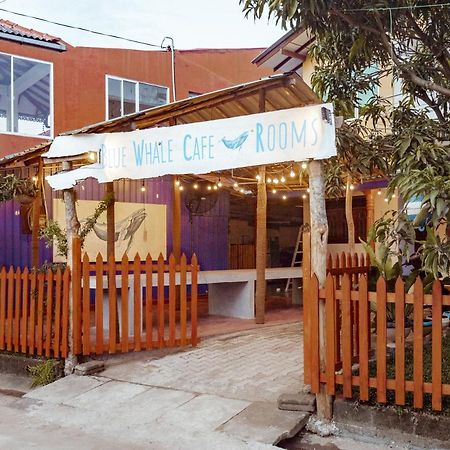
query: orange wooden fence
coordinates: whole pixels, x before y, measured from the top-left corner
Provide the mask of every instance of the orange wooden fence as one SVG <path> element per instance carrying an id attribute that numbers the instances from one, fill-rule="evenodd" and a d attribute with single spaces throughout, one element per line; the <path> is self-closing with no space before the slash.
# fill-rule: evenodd
<path id="1" fill-rule="evenodd" d="M 359 278 L 362 274 L 368 274 L 370 269 L 370 261 L 367 255 L 359 254 L 342 253 L 332 256 L 330 253 L 327 258 L 327 274 L 332 274 L 336 284 L 336 288 L 340 288 L 344 274 L 349 274 L 352 284 L 357 285 Z M 304 322 L 304 383 L 311 384 L 310 372 L 311 354 L 309 343 L 311 338 L 309 333 L 311 329 L 310 319 L 309 298 L 310 289 L 308 287 L 308 283 L 310 279 L 308 272 L 310 265 L 305 265 L 308 261 L 304 261 L 303 266 L 304 277 L 303 280 L 304 290 L 303 288 L 304 302 L 303 314 Z M 338 301 L 335 306 L 335 335 L 334 339 L 335 345 L 335 358 L 336 368 L 342 366 L 341 347 L 341 314 L 340 310 L 341 306 Z M 353 305 L 350 305 L 352 317 L 354 318 L 352 322 L 352 339 L 354 343 L 353 349 L 356 357 L 357 353 L 359 334 L 359 319 L 356 310 Z M 310 242 L 309 233 L 305 232 L 303 240 L 303 250 L 305 255 L 310 255 Z"/>
<path id="2" fill-rule="evenodd" d="M 450 395 L 450 384 L 444 384 L 442 380 L 442 342 L 443 336 L 442 313 L 443 305 L 450 306 L 450 295 L 443 295 L 440 282 L 436 280 L 433 286 L 432 294 L 424 294 L 422 282 L 419 278 L 415 284 L 412 293 L 405 293 L 404 281 L 397 279 L 394 292 L 388 292 L 385 281 L 382 277 L 377 281 L 376 292 L 369 292 L 366 274 L 359 277 L 358 285 L 352 285 L 351 274 L 344 274 L 339 288 L 336 276 L 329 272 L 324 289 L 319 289 L 318 281 L 315 275 L 310 281 L 310 294 L 306 305 L 310 315 L 309 341 L 304 344 L 310 346 L 310 358 L 307 376 L 310 382 L 313 393 L 318 393 L 322 382 L 328 394 L 333 395 L 342 388 L 343 397 L 350 398 L 356 395 L 363 401 L 369 400 L 369 389 L 374 389 L 377 403 L 387 403 L 389 390 L 393 392 L 394 402 L 399 405 L 405 405 L 407 393 L 412 393 L 414 407 L 419 409 L 424 407 L 424 394 L 431 394 L 431 404 L 433 409 L 438 411 L 442 409 L 442 395 Z M 424 379 L 424 307 L 432 310 L 431 352 L 431 379 Z M 387 352 L 387 320 L 386 309 L 388 304 L 395 304 L 395 343 L 394 358 L 389 359 Z M 320 340 L 319 303 L 324 302 L 325 312 L 324 326 L 325 353 L 322 365 L 319 352 Z M 407 305 L 411 305 L 414 325 L 412 338 L 406 341 L 405 320 L 405 312 Z M 356 311 L 360 326 L 357 331 L 359 340 L 354 339 L 355 328 L 353 323 L 356 317 L 352 314 L 352 306 Z M 375 312 L 375 329 L 371 331 L 370 322 L 371 310 Z M 342 366 L 337 366 L 337 350 L 342 353 Z M 407 365 L 413 365 L 412 376 L 408 377 Z M 341 329 L 337 328 L 337 314 L 341 316 Z M 388 360 L 392 367 L 388 377 Z M 407 353 L 413 357 L 405 359 Z M 337 336 L 341 339 L 338 345 Z"/>
<path id="3" fill-rule="evenodd" d="M 69 269 L 41 272 L 11 267 L 8 272 L 4 267 L 0 272 L 0 350 L 50 357 L 67 357 L 69 350 L 69 333 L 71 328 L 73 336 L 73 353 L 86 355 L 146 350 L 155 348 L 198 345 L 197 318 L 198 265 L 196 255 L 189 264 L 184 254 L 177 265 L 172 254 L 166 263 L 162 255 L 154 262 L 149 254 L 144 261 L 138 255 L 130 262 L 126 254 L 118 264 L 113 257 L 104 262 L 99 254 L 95 262 L 90 262 L 86 253 L 81 260 L 81 249 L 79 240 L 73 240 L 72 274 Z M 73 306 L 71 327 L 69 307 L 71 289 Z"/>
<path id="4" fill-rule="evenodd" d="M 51 270 L 44 272 L 29 271 L 28 268 L 23 269 L 10 267 L 8 272 L 4 266 L 0 273 L 0 349 L 15 352 L 41 356 L 66 357 L 68 353 L 68 326 L 69 322 L 68 305 L 70 282 L 70 271 L 58 269 L 55 273 Z"/>
<path id="5" fill-rule="evenodd" d="M 255 256 L 255 244 L 230 244 L 229 265 L 229 269 L 251 269 L 256 267 Z"/>
<path id="6" fill-rule="evenodd" d="M 166 264 L 162 255 L 154 262 L 149 254 L 143 261 L 138 254 L 131 262 L 125 254 L 118 264 L 112 256 L 105 262 L 99 253 L 94 264 L 85 253 L 81 261 L 81 250 L 79 244 L 74 240 L 73 271 L 74 315 L 74 353 L 83 355 L 147 350 L 155 348 L 197 345 L 197 278 L 199 269 L 196 256 L 188 263 L 185 254 L 181 256 L 180 264 L 176 264 L 175 257 L 171 254 Z M 166 290 L 169 298 L 165 298 Z"/>

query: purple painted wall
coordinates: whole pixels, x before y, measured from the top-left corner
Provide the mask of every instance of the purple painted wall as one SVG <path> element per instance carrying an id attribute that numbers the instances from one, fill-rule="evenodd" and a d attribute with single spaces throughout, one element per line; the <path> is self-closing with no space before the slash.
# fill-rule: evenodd
<path id="1" fill-rule="evenodd" d="M 192 223 L 182 197 L 182 250 L 189 258 L 194 251 L 197 255 L 202 269 L 223 269 L 228 267 L 228 234 L 229 196 L 228 192 L 224 191 L 219 194 L 216 206 L 204 215 L 192 217 Z M 0 265 L 29 266 L 31 262 L 31 235 L 21 233 L 20 205 L 14 201 L 0 203 Z M 116 199 L 121 202 L 167 204 L 167 249 L 170 254 L 172 246 L 172 182 L 169 176 L 156 179 L 148 179 L 143 181 L 123 180 L 114 182 Z M 105 186 L 99 184 L 94 180 L 87 180 L 78 185 L 76 189 L 78 200 L 101 200 L 104 196 Z M 52 260 L 52 250 L 45 248 L 44 242 L 41 242 L 41 254 L 40 263 Z M 54 197 L 60 197 L 61 193 L 55 193 L 47 188 L 46 193 L 47 206 L 51 218 L 52 202 Z M 146 188 L 145 192 L 140 191 L 143 184 Z"/>

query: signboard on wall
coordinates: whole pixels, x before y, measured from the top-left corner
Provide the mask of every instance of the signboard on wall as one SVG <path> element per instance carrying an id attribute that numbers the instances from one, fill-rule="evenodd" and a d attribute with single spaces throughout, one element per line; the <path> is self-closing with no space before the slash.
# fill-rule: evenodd
<path id="1" fill-rule="evenodd" d="M 133 259 L 137 252 L 144 259 L 148 253 L 156 260 L 161 252 L 166 259 L 166 205 L 134 203 L 115 202 L 115 253 L 118 260 L 126 252 Z M 91 261 L 94 261 L 99 252 L 106 261 L 106 244 L 107 240 L 106 221 L 106 211 L 99 218 L 94 228 L 85 239 L 83 251 L 87 252 Z M 82 226 L 86 218 L 92 215 L 98 205 L 97 201 L 79 200 L 77 204 L 77 213 Z M 65 205 L 61 199 L 53 199 L 53 217 L 63 228 L 65 223 Z M 56 245 L 54 248 L 54 261 L 63 260 L 57 253 Z"/>
<path id="2" fill-rule="evenodd" d="M 171 174 L 201 174 L 213 171 L 291 161 L 303 161 L 309 159 L 325 159 L 336 155 L 335 134 L 335 124 L 332 104 L 323 104 L 237 117 L 168 127 L 159 127 L 120 133 L 86 134 L 56 137 L 48 153 L 42 155 L 47 158 L 58 158 L 90 152 L 98 152 L 98 162 L 67 172 L 57 174 L 46 178 L 52 188 L 59 190 L 69 188 L 75 185 L 77 181 L 92 177 L 103 183 L 122 178 L 137 179 L 151 178 Z"/>

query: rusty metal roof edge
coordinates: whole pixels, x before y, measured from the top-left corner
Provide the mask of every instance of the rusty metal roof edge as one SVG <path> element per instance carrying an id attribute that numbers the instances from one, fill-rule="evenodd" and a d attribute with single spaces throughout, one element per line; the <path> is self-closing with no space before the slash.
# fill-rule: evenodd
<path id="1" fill-rule="evenodd" d="M 181 109 L 188 106 L 196 105 L 200 105 L 216 98 L 219 99 L 233 93 L 250 91 L 258 87 L 262 88 L 266 85 L 276 84 L 280 80 L 288 80 L 293 78 L 302 79 L 295 73 L 290 72 L 288 73 L 271 75 L 262 79 L 236 85 L 200 95 L 196 97 L 188 98 L 166 104 L 142 111 L 126 115 L 119 118 L 107 120 L 69 131 L 60 134 L 60 136 L 74 135 L 95 132 L 94 130 L 100 127 L 106 127 L 111 128 L 143 118 L 150 114 L 153 117 L 157 117 L 158 113 L 162 114 Z"/>

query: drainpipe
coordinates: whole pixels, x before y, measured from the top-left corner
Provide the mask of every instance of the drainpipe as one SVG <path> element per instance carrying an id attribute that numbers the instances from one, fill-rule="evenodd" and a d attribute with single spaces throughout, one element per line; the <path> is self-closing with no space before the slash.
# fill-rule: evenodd
<path id="1" fill-rule="evenodd" d="M 166 36 L 163 40 L 161 44 L 161 48 L 168 50 L 166 51 L 171 51 L 171 58 L 172 78 L 172 101 L 175 102 L 176 100 L 176 85 L 175 64 L 175 56 L 174 41 L 172 37 Z M 166 39 L 170 41 L 170 45 L 165 46 L 163 45 Z"/>

